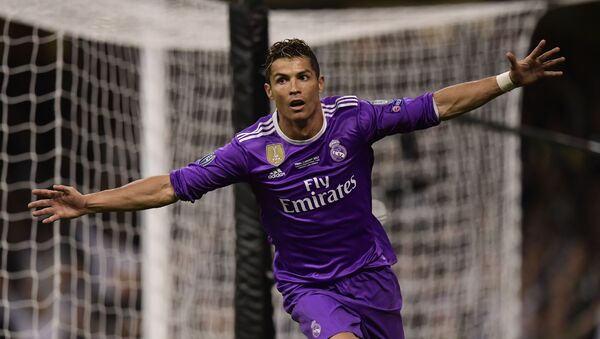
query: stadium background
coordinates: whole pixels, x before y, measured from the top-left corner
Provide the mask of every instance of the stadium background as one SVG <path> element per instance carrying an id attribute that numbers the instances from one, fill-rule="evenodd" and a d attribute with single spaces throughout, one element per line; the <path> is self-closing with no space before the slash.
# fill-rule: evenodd
<path id="1" fill-rule="evenodd" d="M 537 127 L 546 132 L 522 137 L 522 149 L 523 263 L 522 267 L 523 337 L 530 338 L 597 338 L 600 306 L 600 274 L 597 263 L 600 246 L 599 212 L 600 194 L 600 163 L 598 155 L 588 151 L 562 145 L 554 131 L 584 140 L 598 140 L 600 129 L 600 73 L 597 61 L 600 57 L 600 29 L 598 19 L 600 12 L 598 3 L 588 3 L 565 6 L 551 3 L 549 10 L 540 20 L 531 39 L 532 43 L 543 37 L 552 45 L 562 46 L 562 53 L 568 61 L 564 68 L 566 75 L 559 81 L 545 81 L 523 91 L 522 122 L 524 126 Z M 324 1 L 302 2 L 266 2 L 270 8 L 364 6 L 365 2 Z M 11 196 L 10 201 L 12 211 L 23 210 L 29 196 Z M 16 271 L 23 259 L 15 255 L 3 263 L 3 270 Z M 18 239 L 31 236 L 30 229 L 25 227 L 11 230 L 9 235 Z M 396 2 L 369 2 L 369 6 L 399 4 Z M 52 233 L 44 235 L 47 230 L 40 228 L 38 238 L 52 237 Z M 19 142 L 14 140 L 11 147 L 18 148 Z M 7 232 L 7 223 L 3 220 L 3 232 Z M 3 314 L 7 313 L 4 300 Z M 2 323 L 5 330 L 10 325 Z"/>

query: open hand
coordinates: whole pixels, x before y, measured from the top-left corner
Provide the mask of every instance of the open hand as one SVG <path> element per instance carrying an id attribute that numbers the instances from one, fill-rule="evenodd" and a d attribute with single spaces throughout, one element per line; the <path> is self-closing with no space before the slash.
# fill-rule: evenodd
<path id="1" fill-rule="evenodd" d="M 562 76 L 563 72 L 561 71 L 554 71 L 548 70 L 565 61 L 565 57 L 553 58 L 560 50 L 560 48 L 556 47 L 543 53 L 543 50 L 546 43 L 545 40 L 541 40 L 534 50 L 524 59 L 520 60 L 517 60 L 514 54 L 509 51 L 506 56 L 510 63 L 510 78 L 516 86 L 524 86 L 535 82 L 540 79 L 550 77 L 557 77 Z"/>
<path id="2" fill-rule="evenodd" d="M 75 218 L 90 212 L 86 208 L 86 201 L 83 195 L 74 188 L 69 186 L 57 185 L 53 185 L 52 189 L 36 189 L 32 190 L 32 194 L 46 199 L 37 200 L 29 203 L 27 208 L 39 208 L 31 213 L 36 216 L 51 215 L 42 221 L 44 223 L 51 223 L 57 220 Z"/>

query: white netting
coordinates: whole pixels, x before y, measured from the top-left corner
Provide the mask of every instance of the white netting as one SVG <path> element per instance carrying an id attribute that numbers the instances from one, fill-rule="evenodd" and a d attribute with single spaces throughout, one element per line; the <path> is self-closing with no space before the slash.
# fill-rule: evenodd
<path id="1" fill-rule="evenodd" d="M 184 338 L 233 338 L 234 316 L 235 236 L 233 213 L 233 191 L 230 186 L 210 193 L 194 204 L 180 203 L 175 206 L 172 235 L 175 244 L 171 247 L 172 264 L 176 268 L 174 294 L 172 298 L 173 320 L 170 325 L 173 337 Z M 171 145 L 174 156 L 173 166 L 182 166 L 207 154 L 229 141 L 233 134 L 231 119 L 231 81 L 228 53 L 220 51 L 204 52 L 175 52 L 170 54 L 170 64 L 174 66 L 169 85 L 172 106 L 170 113 L 173 135 Z"/>
<path id="2" fill-rule="evenodd" d="M 520 304 L 518 292 L 520 284 L 520 186 L 518 141 L 516 137 L 452 121 L 428 131 L 385 138 L 375 145 L 376 164 L 373 170 L 373 195 L 385 204 L 388 214 L 385 226 L 400 261 L 394 268 L 399 277 L 404 297 L 404 315 L 406 338 L 518 338 Z M 346 95 L 351 94 L 367 99 L 384 99 L 417 95 L 453 84 L 494 75 L 508 68 L 504 53 L 510 49 L 522 57 L 535 23 L 543 8 L 539 3 L 496 4 L 366 10 L 320 11 L 285 11 L 271 13 L 270 30 L 272 41 L 294 36 L 305 39 L 315 50 L 325 77 L 326 94 Z M 512 125 L 519 123 L 518 91 L 495 100 L 472 114 L 477 117 Z M 287 338 L 301 338 L 288 316 L 281 312 L 276 316 L 278 329 Z"/>
<path id="3" fill-rule="evenodd" d="M 49 226 L 36 223 L 25 208 L 31 189 L 59 182 L 74 185 L 85 192 L 118 186 L 143 175 L 141 168 L 144 135 L 141 120 L 147 86 L 165 92 L 168 162 L 167 167 L 183 166 L 226 142 L 232 136 L 228 16 L 225 4 L 213 1 L 110 0 L 42 2 L 34 0 L 3 0 L 0 4 L 0 132 L 0 232 L 1 336 L 8 338 L 53 337 L 135 337 L 141 334 L 142 309 L 141 234 L 137 213 L 97 215 Z M 519 222 L 518 139 L 451 121 L 431 131 L 385 139 L 376 144 L 377 165 L 374 171 L 374 194 L 388 209 L 387 227 L 399 257 L 398 272 L 405 299 L 404 319 L 408 338 L 514 338 L 518 336 Z M 271 12 L 271 40 L 300 36 L 313 45 L 320 60 L 328 94 L 355 94 L 368 99 L 410 96 L 458 82 L 495 74 L 505 69 L 504 52 L 511 49 L 521 55 L 541 7 L 536 3 L 497 4 L 367 10 Z M 170 240 L 163 243 L 168 248 L 168 305 L 163 306 L 164 317 L 150 321 L 165 324 L 170 338 L 233 338 L 234 241 L 232 192 L 230 188 L 212 192 L 195 204 L 177 204 L 169 211 Z M 515 93 L 493 101 L 474 115 L 508 124 L 519 122 Z M 281 311 L 281 303 L 276 295 L 278 337 L 300 338 L 298 330 Z M 148 50 L 155 51 L 164 64 L 164 78 L 153 79 L 144 68 Z"/>
<path id="4" fill-rule="evenodd" d="M 25 207 L 33 187 L 45 187 L 58 182 L 75 186 L 85 193 L 122 185 L 143 176 L 140 156 L 152 153 L 153 142 L 144 141 L 142 126 L 147 126 L 142 110 L 155 103 L 145 92 L 166 91 L 168 120 L 173 128 L 173 142 L 166 145 L 169 154 L 167 168 L 183 165 L 204 151 L 219 146 L 231 135 L 228 48 L 227 5 L 211 1 L 196 2 L 192 8 L 183 2 L 141 1 L 73 1 L 49 2 L 8 0 L 0 3 L 1 111 L 0 171 L 2 222 L 0 286 L 2 297 L 0 314 L 1 336 L 6 338 L 137 337 L 141 335 L 143 317 L 149 317 L 142 308 L 142 294 L 151 284 L 141 279 L 143 269 L 156 264 L 142 264 L 142 231 L 137 213 L 96 215 L 49 226 L 33 221 Z M 160 331 L 166 327 L 170 337 L 226 337 L 232 334 L 233 248 L 230 190 L 223 190 L 192 206 L 177 206 L 162 226 L 175 239 L 165 262 L 172 265 L 170 283 L 179 293 L 166 293 L 172 300 L 172 306 L 160 304 L 162 318 L 145 321 L 160 325 L 143 328 Z M 152 64 L 148 55 L 157 56 L 164 64 Z M 147 67 L 161 67 L 163 72 L 148 72 Z M 189 127 L 201 137 L 190 137 Z M 157 246 L 166 246 L 170 242 L 163 239 Z M 152 78 L 162 73 L 167 74 L 163 79 Z M 144 214 L 149 220 L 156 215 Z"/>
<path id="5" fill-rule="evenodd" d="M 66 336 L 108 334 L 123 337 L 139 334 L 139 246 L 138 225 L 135 214 L 113 214 L 89 216 L 76 221 L 42 225 L 28 216 L 24 208 L 30 197 L 28 190 L 34 187 L 46 187 L 58 182 L 75 186 L 85 192 L 122 185 L 140 176 L 137 156 L 138 138 L 137 122 L 139 118 L 136 69 L 137 51 L 133 48 L 83 40 L 19 24 L 4 18 L 2 22 L 2 92 L 0 97 L 2 117 L 2 244 L 2 336 L 8 338 Z"/>

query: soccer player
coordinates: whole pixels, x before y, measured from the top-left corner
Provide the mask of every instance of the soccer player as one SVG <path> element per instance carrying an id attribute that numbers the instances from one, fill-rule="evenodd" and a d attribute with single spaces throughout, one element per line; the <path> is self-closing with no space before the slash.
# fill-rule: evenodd
<path id="1" fill-rule="evenodd" d="M 555 57 L 559 47 L 544 52 L 544 40 L 525 59 L 519 60 L 511 53 L 505 54 L 511 66 L 509 71 L 496 76 L 448 87 L 419 97 L 370 102 L 351 96 L 319 97 L 325 83 L 316 58 L 309 46 L 296 38 L 275 43 L 267 54 L 265 92 L 275 103 L 276 111 L 259 119 L 255 124 L 236 134 L 229 143 L 196 161 L 169 174 L 141 179 L 119 188 L 83 195 L 72 187 L 54 184 L 53 189 L 34 189 L 31 193 L 43 199 L 28 203 L 34 216 L 46 216 L 44 223 L 100 212 L 137 210 L 160 207 L 180 200 L 191 201 L 199 199 L 207 192 L 236 182 L 245 181 L 250 184 L 259 203 L 261 222 L 274 248 L 274 274 L 278 289 L 284 297 L 284 307 L 308 338 L 381 338 L 398 339 L 404 337 L 401 315 L 402 299 L 397 278 L 390 268 L 397 260 L 383 227 L 371 212 L 371 171 L 374 161 L 372 144 L 387 135 L 428 128 L 476 108 L 517 86 L 525 86 L 544 78 L 561 76 L 562 72 L 549 70 L 565 60 Z"/>

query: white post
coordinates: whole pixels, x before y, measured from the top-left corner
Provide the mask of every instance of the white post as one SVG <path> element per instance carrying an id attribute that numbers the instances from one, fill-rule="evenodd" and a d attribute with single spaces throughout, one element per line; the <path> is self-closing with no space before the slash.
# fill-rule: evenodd
<path id="1" fill-rule="evenodd" d="M 153 339 L 168 339 L 168 322 L 171 313 L 170 296 L 169 248 L 170 244 L 170 232 L 169 209 L 165 207 L 142 211 L 142 283 L 143 337 Z M 142 50 L 141 61 L 140 79 L 141 93 L 141 111 L 142 141 L 141 148 L 141 173 L 143 177 L 168 173 L 169 167 L 168 140 L 167 99 L 165 91 L 166 74 L 166 65 L 164 59 L 165 51 L 157 48 L 146 48 Z"/>
<path id="2" fill-rule="evenodd" d="M 63 48 L 64 38 L 63 33 L 57 33 L 56 40 L 56 68 L 55 91 L 54 105 L 55 121 L 55 151 L 54 174 L 54 182 L 58 184 L 63 184 L 61 176 L 61 163 L 63 151 L 62 148 L 62 127 L 63 123 L 61 107 L 62 87 L 63 57 Z M 53 246 L 54 250 L 53 257 L 54 261 L 53 286 L 53 304 L 51 338 L 60 338 L 60 322 L 61 318 L 60 311 L 60 307 L 62 302 L 61 297 L 61 254 L 60 256 L 61 246 L 60 222 L 53 222 Z"/>

